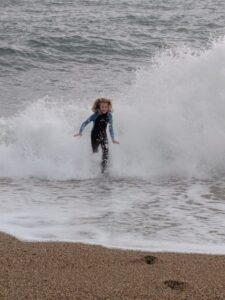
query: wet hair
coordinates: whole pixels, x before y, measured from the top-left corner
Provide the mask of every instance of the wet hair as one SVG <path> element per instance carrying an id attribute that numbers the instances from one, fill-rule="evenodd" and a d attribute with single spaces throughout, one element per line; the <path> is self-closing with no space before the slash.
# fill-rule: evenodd
<path id="1" fill-rule="evenodd" d="M 93 104 L 92 109 L 93 112 L 98 112 L 99 114 L 100 110 L 100 104 L 103 103 L 107 103 L 109 107 L 109 112 L 112 112 L 113 111 L 112 106 L 112 101 L 110 99 L 104 98 L 99 98 L 95 100 Z"/>

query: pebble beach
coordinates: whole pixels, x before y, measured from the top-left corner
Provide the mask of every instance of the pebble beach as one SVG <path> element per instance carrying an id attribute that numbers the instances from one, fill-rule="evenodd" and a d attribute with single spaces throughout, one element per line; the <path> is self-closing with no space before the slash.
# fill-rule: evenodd
<path id="1" fill-rule="evenodd" d="M 20 241 L 13 237 L 2 233 L 0 237 L 0 299 L 4 300 L 29 299 L 49 300 L 80 299 L 118 299 L 185 300 L 225 300 L 225 256 L 213 255 L 165 253 L 156 253 L 126 250 L 111 249 L 100 246 L 73 243 L 53 242 L 26 242 Z"/>

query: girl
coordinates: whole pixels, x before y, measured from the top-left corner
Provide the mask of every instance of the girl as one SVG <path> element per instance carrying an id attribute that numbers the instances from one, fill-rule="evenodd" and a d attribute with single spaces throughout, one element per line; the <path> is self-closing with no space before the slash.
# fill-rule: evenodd
<path id="1" fill-rule="evenodd" d="M 107 124 L 109 124 L 109 130 L 112 141 L 115 145 L 120 143 L 114 139 L 113 121 L 112 116 L 112 105 L 111 100 L 104 98 L 98 98 L 94 103 L 92 109 L 93 113 L 86 121 L 82 123 L 79 133 L 73 136 L 82 136 L 83 129 L 91 122 L 93 122 L 93 127 L 91 133 L 91 142 L 93 153 L 98 152 L 99 145 L 101 145 L 102 151 L 101 171 L 103 174 L 107 166 L 108 160 L 108 140 L 106 131 L 107 127 Z"/>

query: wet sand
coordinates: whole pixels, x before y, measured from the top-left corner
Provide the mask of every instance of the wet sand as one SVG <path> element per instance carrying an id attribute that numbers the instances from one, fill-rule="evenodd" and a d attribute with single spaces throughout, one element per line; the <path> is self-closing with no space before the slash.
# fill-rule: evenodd
<path id="1" fill-rule="evenodd" d="M 11 236 L 1 233 L 0 238 L 0 299 L 15 300 L 32 299 L 50 299 L 54 300 L 73 299 L 121 299 L 180 300 L 184 299 L 189 300 L 193 299 L 202 300 L 225 300 L 225 256 L 190 254 L 162 253 L 156 253 L 109 249 L 104 247 L 73 243 L 54 242 L 40 243 L 22 242 Z"/>

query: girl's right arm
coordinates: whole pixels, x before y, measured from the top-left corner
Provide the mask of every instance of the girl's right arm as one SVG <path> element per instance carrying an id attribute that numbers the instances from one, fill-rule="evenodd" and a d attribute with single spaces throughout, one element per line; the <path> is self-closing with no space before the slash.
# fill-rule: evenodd
<path id="1" fill-rule="evenodd" d="M 82 123 L 78 134 L 73 135 L 75 136 L 82 136 L 82 133 L 84 129 L 90 122 L 94 121 L 95 117 L 95 113 L 91 115 L 86 121 Z"/>

